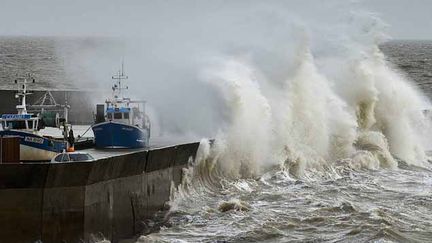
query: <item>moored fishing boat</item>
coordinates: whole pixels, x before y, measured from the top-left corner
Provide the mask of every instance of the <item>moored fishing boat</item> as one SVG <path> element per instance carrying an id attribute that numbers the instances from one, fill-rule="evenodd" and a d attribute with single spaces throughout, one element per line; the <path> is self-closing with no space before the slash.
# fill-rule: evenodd
<path id="1" fill-rule="evenodd" d="M 3 114 L 0 119 L 2 130 L 0 130 L 0 136 L 16 136 L 20 137 L 20 161 L 48 161 L 58 153 L 66 149 L 67 144 L 64 140 L 40 135 L 39 130 L 44 127 L 43 121 L 39 114 L 32 114 L 27 112 L 26 96 L 31 94 L 27 89 L 27 77 L 22 82 L 14 81 L 18 86 L 18 91 L 15 96 L 16 98 L 20 100 L 20 104 L 16 106 L 17 110 L 17 114 Z"/>
<path id="2" fill-rule="evenodd" d="M 113 93 L 112 97 L 106 100 L 104 104 L 98 104 L 96 108 L 96 121 L 92 128 L 94 135 L 96 148 L 142 148 L 149 145 L 150 131 L 150 122 L 148 117 L 145 112 L 145 101 L 135 100 L 123 96 L 123 90 L 128 88 L 122 85 L 122 81 L 128 78 L 124 73 L 122 64 L 122 67 L 118 74 L 112 77 L 117 82 L 112 86 Z"/>

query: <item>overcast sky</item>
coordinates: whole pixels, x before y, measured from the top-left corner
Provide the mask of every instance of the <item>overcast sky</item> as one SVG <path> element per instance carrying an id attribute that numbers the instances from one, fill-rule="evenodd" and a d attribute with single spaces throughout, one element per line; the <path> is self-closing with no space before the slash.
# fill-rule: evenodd
<path id="1" fill-rule="evenodd" d="M 20 0 L 0 0 L 0 35 L 53 36 L 120 36 L 121 38 L 108 39 L 107 44 L 99 39 L 97 44 L 84 37 L 81 41 L 63 42 L 57 50 L 71 79 L 97 83 L 109 91 L 111 73 L 118 69 L 122 56 L 126 61 L 126 69 L 129 76 L 130 93 L 136 97 L 147 100 L 160 119 L 163 129 L 174 131 L 192 131 L 198 134 L 212 135 L 225 119 L 227 113 L 219 91 L 207 82 L 204 73 L 210 67 L 216 67 L 232 58 L 246 60 L 268 79 L 277 84 L 282 84 L 294 73 L 291 68 L 296 68 L 297 53 L 305 46 L 311 49 L 317 61 L 324 60 L 329 66 L 335 56 L 361 52 L 361 46 L 369 47 L 387 35 L 396 39 L 432 39 L 432 18 L 430 12 L 432 0 L 234 0 Z M 110 44 L 112 40 L 118 41 L 126 45 Z M 266 85 L 265 78 L 261 84 Z"/>
<path id="2" fill-rule="evenodd" d="M 432 39 L 432 0 L 365 0 L 362 4 L 366 8 L 377 13 L 383 21 L 389 25 L 389 33 L 393 38 L 400 39 Z"/>
<path id="3" fill-rule="evenodd" d="M 276 5 L 290 2 L 288 8 L 297 5 L 311 6 L 315 4 L 338 6 L 336 2 L 352 5 L 345 11 L 350 11 L 359 9 L 376 13 L 388 26 L 388 32 L 391 37 L 397 39 L 432 39 L 432 1 L 428 0 L 324 0 L 300 1 L 296 0 L 286 1 L 265 1 L 243 0 L 229 1 L 223 0 L 201 1 L 191 0 L 187 1 L 137 0 L 66 0 L 40 0 L 36 1 L 28 0 L 0 0 L 0 35 L 64 35 L 69 36 L 82 35 L 86 36 L 101 35 L 118 35 L 123 34 L 132 35 L 144 32 L 143 24 L 148 22 L 171 21 L 176 22 L 176 18 L 182 15 L 192 16 L 196 14 L 197 18 L 189 18 L 195 21 L 201 21 L 203 11 L 210 18 L 212 12 L 224 7 L 232 9 L 232 14 L 252 5 L 259 5 L 275 3 Z M 329 15 L 328 11 L 321 14 Z"/>

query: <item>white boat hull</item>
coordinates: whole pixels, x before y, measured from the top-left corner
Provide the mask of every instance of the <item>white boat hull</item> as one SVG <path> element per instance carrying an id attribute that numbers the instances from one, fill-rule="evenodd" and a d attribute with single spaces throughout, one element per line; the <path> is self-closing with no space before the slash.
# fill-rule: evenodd
<path id="1" fill-rule="evenodd" d="M 32 147 L 21 144 L 20 147 L 20 160 L 23 161 L 49 161 L 58 153 L 51 151 L 49 151 Z"/>

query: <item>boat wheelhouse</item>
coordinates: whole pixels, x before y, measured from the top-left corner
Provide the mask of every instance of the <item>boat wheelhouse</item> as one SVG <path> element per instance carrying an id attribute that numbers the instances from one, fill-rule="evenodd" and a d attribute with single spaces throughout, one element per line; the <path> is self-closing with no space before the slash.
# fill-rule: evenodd
<path id="1" fill-rule="evenodd" d="M 3 114 L 1 117 L 0 122 L 1 120 L 1 125 L 4 130 L 15 129 L 30 131 L 35 131 L 39 129 L 39 124 L 40 118 L 36 116 L 37 117 L 35 117 L 30 114 Z"/>

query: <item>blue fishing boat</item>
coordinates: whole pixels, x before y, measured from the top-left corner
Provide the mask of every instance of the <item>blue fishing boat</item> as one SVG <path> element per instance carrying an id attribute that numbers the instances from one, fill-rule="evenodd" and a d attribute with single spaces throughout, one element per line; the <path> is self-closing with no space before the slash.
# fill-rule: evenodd
<path id="1" fill-rule="evenodd" d="M 112 88 L 113 94 L 111 98 L 106 100 L 104 104 L 98 104 L 96 107 L 96 119 L 95 123 L 92 127 L 95 139 L 95 144 L 96 148 L 141 148 L 149 146 L 150 130 L 150 122 L 148 117 L 145 112 L 145 101 L 133 100 L 123 96 L 123 90 L 128 89 L 128 86 L 123 86 L 122 81 L 128 78 L 124 73 L 122 64 L 122 67 L 118 74 L 112 77 L 116 81 Z"/>
<path id="2" fill-rule="evenodd" d="M 0 136 L 16 136 L 20 137 L 20 161 L 48 161 L 58 153 L 66 149 L 67 145 L 64 140 L 41 135 L 37 132 L 44 126 L 41 118 L 39 114 L 33 114 L 27 113 L 26 96 L 32 94 L 27 91 L 27 79 L 25 78 L 23 82 L 14 81 L 18 86 L 18 92 L 14 96 L 22 102 L 16 106 L 18 113 L 16 114 L 3 114 L 0 119 L 2 129 L 0 131 Z"/>

